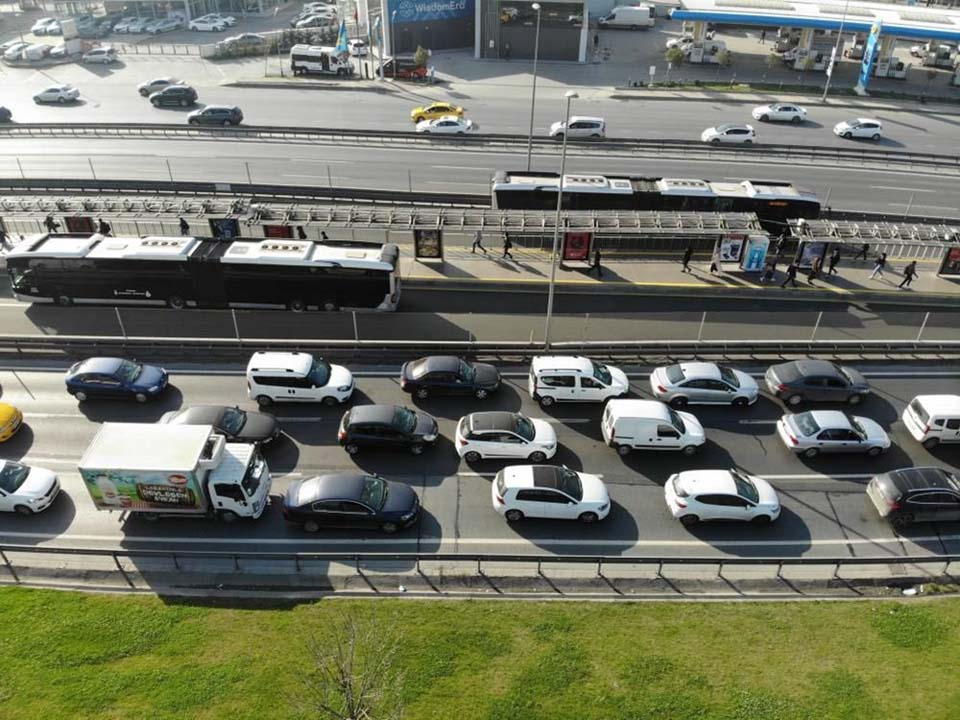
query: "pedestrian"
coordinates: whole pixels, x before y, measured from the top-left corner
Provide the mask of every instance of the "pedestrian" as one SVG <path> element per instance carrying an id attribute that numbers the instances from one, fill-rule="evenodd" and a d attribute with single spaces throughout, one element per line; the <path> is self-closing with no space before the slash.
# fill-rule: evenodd
<path id="1" fill-rule="evenodd" d="M 4 228 L 0 225 L 0 247 L 6 248 L 8 241 L 8 237 L 7 233 Z"/>
<path id="2" fill-rule="evenodd" d="M 761 283 L 771 282 L 775 276 L 777 263 L 775 259 L 767 259 L 764 272 L 760 279 Z"/>
<path id="3" fill-rule="evenodd" d="M 508 258 L 513 261 L 514 259 L 510 251 L 512 247 L 512 243 L 509 236 L 505 236 L 503 243 L 503 253 L 502 258 Z"/>
<path id="4" fill-rule="evenodd" d="M 429 82 L 431 85 L 435 84 L 435 66 L 430 64 L 429 69 Z"/>
<path id="5" fill-rule="evenodd" d="M 510 61 L 511 52 L 512 48 L 511 43 L 508 41 L 503 44 L 503 57 L 506 61 Z"/>
<path id="6" fill-rule="evenodd" d="M 689 263 L 691 259 L 693 254 L 693 250 L 692 245 L 689 245 L 684 252 L 682 260 L 682 272 L 692 272 L 689 267 Z"/>
<path id="7" fill-rule="evenodd" d="M 190 230 L 189 224 L 182 216 L 179 220 L 179 228 L 181 235 L 185 236 L 189 234 Z"/>
<path id="8" fill-rule="evenodd" d="M 822 263 L 822 259 L 820 256 L 813 258 L 808 274 L 808 278 L 807 280 L 808 284 L 812 284 L 814 280 L 818 278 Z"/>
<path id="9" fill-rule="evenodd" d="M 298 239 L 305 240 L 307 239 L 307 236 L 305 230 L 303 226 L 297 226 L 297 233 Z"/>
<path id="10" fill-rule="evenodd" d="M 913 280 L 917 274 L 916 268 L 917 262 L 913 261 L 907 265 L 903 272 L 903 279 L 898 287 L 900 288 L 909 287 Z"/>
<path id="11" fill-rule="evenodd" d="M 785 239 L 784 235 L 780 235 L 776 241 L 775 250 L 775 259 L 778 263 L 782 259 L 785 243 Z"/>
<path id="12" fill-rule="evenodd" d="M 595 52 L 598 48 L 599 42 L 599 36 L 598 32 L 595 32 L 593 36 L 593 47 Z"/>
<path id="13" fill-rule="evenodd" d="M 478 248 L 486 255 L 487 251 L 482 244 L 482 232 L 478 229 L 475 233 L 474 238 L 472 244 L 471 253 L 475 253 Z"/>
<path id="14" fill-rule="evenodd" d="M 761 44 L 765 44 L 766 30 L 762 28 L 760 35 L 760 40 Z"/>
<path id="15" fill-rule="evenodd" d="M 111 229 L 110 225 L 101 218 L 98 218 L 98 233 L 102 235 L 107 236 L 111 234 Z"/>
<path id="16" fill-rule="evenodd" d="M 603 274 L 601 264 L 601 252 L 599 246 L 594 249 L 593 260 L 593 264 L 588 272 L 597 271 L 598 278 L 602 278 Z"/>
<path id="17" fill-rule="evenodd" d="M 791 283 L 794 288 L 797 287 L 796 278 L 798 267 L 795 261 L 791 261 L 786 270 L 786 276 L 780 287 L 786 287 L 787 283 Z"/>
<path id="18" fill-rule="evenodd" d="M 861 258 L 865 261 L 867 260 L 867 256 L 870 248 L 869 243 L 863 243 L 862 247 L 854 257 L 853 260 L 857 260 Z"/>
<path id="19" fill-rule="evenodd" d="M 44 223 L 49 234 L 50 233 L 54 233 L 59 228 L 59 224 L 56 222 L 52 216 L 48 214 L 44 220 Z"/>
<path id="20" fill-rule="evenodd" d="M 875 258 L 875 265 L 873 270 L 868 279 L 873 279 L 877 276 L 883 277 L 883 271 L 886 264 L 887 255 L 886 253 L 882 253 Z"/>
<path id="21" fill-rule="evenodd" d="M 841 258 L 841 252 L 840 247 L 838 244 L 833 251 L 829 259 L 828 275 L 838 274 L 836 267 L 839 262 Z"/>
<path id="22" fill-rule="evenodd" d="M 321 242 L 327 242 L 329 239 L 325 231 L 321 231 Z"/>

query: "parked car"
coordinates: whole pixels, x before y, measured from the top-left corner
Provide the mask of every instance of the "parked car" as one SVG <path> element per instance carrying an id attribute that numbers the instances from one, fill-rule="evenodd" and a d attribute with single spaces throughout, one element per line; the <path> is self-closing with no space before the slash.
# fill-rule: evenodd
<path id="1" fill-rule="evenodd" d="M 0 442 L 5 442 L 9 440 L 19 431 L 22 426 L 23 415 L 19 409 L 8 403 L 4 403 L 0 402 Z"/>
<path id="2" fill-rule="evenodd" d="M 834 134 L 842 137 L 846 139 L 859 138 L 870 139 L 877 142 L 882 136 L 882 124 L 879 120 L 866 118 L 859 118 L 840 122 L 836 124 L 833 129 Z"/>
<path id="3" fill-rule="evenodd" d="M 456 428 L 455 445 L 458 455 L 469 463 L 474 463 L 486 458 L 499 458 L 526 459 L 533 463 L 540 463 L 554 456 L 557 449 L 557 437 L 552 425 L 545 420 L 530 418 L 516 412 L 495 411 L 473 413 L 461 418 Z"/>
<path id="4" fill-rule="evenodd" d="M 30 32 L 35 35 L 46 35 L 48 26 L 53 23 L 57 22 L 56 19 L 47 17 L 38 19 L 30 28 Z"/>
<path id="5" fill-rule="evenodd" d="M 0 460 L 0 511 L 15 512 L 22 515 L 33 515 L 46 509 L 53 503 L 60 491 L 60 484 L 56 474 L 50 470 L 30 466 L 10 460 Z"/>
<path id="6" fill-rule="evenodd" d="M 175 425 L 209 425 L 231 442 L 239 442 L 260 444 L 270 442 L 281 436 L 282 430 L 279 422 L 274 416 L 266 413 L 248 411 L 235 407 L 216 405 L 198 405 L 184 407 L 178 410 L 167 412 L 160 418 L 159 423 Z"/>
<path id="7" fill-rule="evenodd" d="M 868 482 L 866 493 L 882 518 L 886 518 L 895 528 L 902 529 L 919 522 L 952 522 L 960 520 L 960 480 L 954 472 L 936 467 L 910 467 L 877 475 Z"/>
<path id="8" fill-rule="evenodd" d="M 597 362 L 583 356 L 537 356 L 532 359 L 528 379 L 528 391 L 531 397 L 539 402 L 542 407 L 548 407 L 557 402 L 603 402 L 611 398 L 625 396 L 629 391 L 629 381 L 625 373 L 617 367 Z"/>
<path id="9" fill-rule="evenodd" d="M 139 18 L 135 18 L 126 25 L 128 34 L 140 34 L 145 32 L 147 27 L 153 20 L 152 18 L 141 17 Z"/>
<path id="10" fill-rule="evenodd" d="M 789 122 L 797 124 L 807 121 L 807 110 L 800 106 L 794 104 L 784 103 L 775 103 L 773 104 L 759 106 L 753 109 L 752 114 L 752 118 L 765 122 Z"/>
<path id="11" fill-rule="evenodd" d="M 118 59 L 116 51 L 110 46 L 105 48 L 95 48 L 83 54 L 82 58 L 82 62 L 89 64 L 110 64 L 116 62 Z"/>
<path id="12" fill-rule="evenodd" d="M 562 121 L 555 122 L 551 125 L 549 136 L 556 140 L 563 140 L 565 136 L 574 139 L 600 139 L 605 137 L 605 119 L 597 117 L 574 116 L 569 119 L 569 124 Z"/>
<path id="13" fill-rule="evenodd" d="M 756 135 L 753 127 L 749 125 L 732 124 L 728 123 L 708 128 L 701 135 L 701 141 L 706 143 L 715 144 L 752 144 L 756 139 Z"/>
<path id="14" fill-rule="evenodd" d="M 211 13 L 204 17 L 213 20 L 219 20 L 223 22 L 227 27 L 232 27 L 237 24 L 237 20 L 234 16 L 221 14 L 222 13 Z"/>
<path id="15" fill-rule="evenodd" d="M 736 407 L 745 407 L 754 403 L 759 398 L 759 388 L 757 382 L 748 374 L 736 369 L 705 362 L 686 362 L 678 364 L 656 368 L 651 374 L 649 379 L 651 390 L 655 397 L 668 403 L 674 408 L 681 408 L 689 404 L 709 404 L 732 405 Z"/>
<path id="16" fill-rule="evenodd" d="M 60 85 L 52 85 L 37 93 L 33 98 L 34 102 L 39 104 L 48 103 L 57 103 L 62 104 L 71 103 L 77 101 L 79 97 L 79 90 L 71 85 L 64 84 Z"/>
<path id="17" fill-rule="evenodd" d="M 859 404 L 870 392 L 869 385 L 863 375 L 855 369 L 828 361 L 818 360 L 798 360 L 772 366 L 765 372 L 765 381 L 769 392 L 791 406 L 796 406 L 804 402 L 846 402 L 852 405 Z"/>
<path id="18" fill-rule="evenodd" d="M 498 370 L 492 365 L 481 363 L 472 363 L 453 356 L 429 356 L 403 364 L 401 370 L 400 381 L 401 389 L 420 399 L 424 399 L 431 395 L 472 395 L 480 401 L 499 388 L 501 379 Z"/>
<path id="19" fill-rule="evenodd" d="M 66 388 L 68 392 L 81 402 L 93 397 L 118 398 L 132 398 L 141 403 L 158 396 L 167 387 L 169 379 L 167 371 L 160 367 L 143 364 L 120 358 L 102 357 L 94 357 L 74 364 L 68 370 L 65 377 Z"/>
<path id="20" fill-rule="evenodd" d="M 786 448 L 809 459 L 823 453 L 864 453 L 870 456 L 877 456 L 890 448 L 891 443 L 887 434 L 879 424 L 869 418 L 847 415 L 843 412 L 818 410 L 795 414 L 784 414 L 777 423 L 777 431 Z"/>
<path id="21" fill-rule="evenodd" d="M 45 25 L 45 34 L 49 36 L 60 36 L 63 34 L 62 25 L 59 20 L 55 20 Z"/>
<path id="22" fill-rule="evenodd" d="M 219 32 L 225 31 L 227 24 L 223 19 L 205 16 L 191 21 L 188 26 L 190 31 Z"/>
<path id="23" fill-rule="evenodd" d="M 296 19 L 292 26 L 296 29 L 325 28 L 331 28 L 336 27 L 338 23 L 334 16 L 327 14 L 314 14 L 304 18 Z"/>
<path id="24" fill-rule="evenodd" d="M 52 48 L 47 56 L 52 59 L 63 58 L 67 57 L 67 48 L 65 43 L 60 43 L 60 44 Z"/>
<path id="25" fill-rule="evenodd" d="M 131 24 L 135 23 L 141 19 L 133 15 L 122 18 L 113 25 L 112 30 L 114 33 L 123 34 L 130 32 L 129 28 Z"/>
<path id="26" fill-rule="evenodd" d="M 343 414 L 338 433 L 338 441 L 348 454 L 354 455 L 363 449 L 380 449 L 405 450 L 417 455 L 421 454 L 428 446 L 432 446 L 438 438 L 438 426 L 436 420 L 428 414 L 401 406 L 378 404 L 371 405 L 359 405 Z"/>
<path id="27" fill-rule="evenodd" d="M 267 40 L 261 35 L 253 33 L 243 33 L 226 38 L 222 41 L 225 45 L 243 48 L 255 48 L 264 46 Z"/>
<path id="28" fill-rule="evenodd" d="M 384 72 L 384 77 L 393 77 L 399 80 L 416 80 L 425 78 L 428 73 L 426 65 L 418 64 L 414 58 L 406 57 L 388 57 L 383 64 Z"/>
<path id="29" fill-rule="evenodd" d="M 356 472 L 317 476 L 293 482 L 283 497 L 282 512 L 286 520 L 299 525 L 308 532 L 316 532 L 323 528 L 377 529 L 390 534 L 415 523 L 419 519 L 420 505 L 418 496 L 408 485 L 383 479 L 379 476 Z"/>
<path id="30" fill-rule="evenodd" d="M 781 508 L 776 490 L 763 479 L 743 473 L 736 469 L 724 470 L 698 470 L 686 471 L 672 475 L 664 485 L 664 494 L 667 506 L 673 516 L 686 526 L 691 526 L 703 521 L 724 520 L 753 522 L 759 524 L 770 523 L 779 517 Z"/>
<path id="31" fill-rule="evenodd" d="M 187 116 L 187 122 L 191 125 L 220 125 L 225 126 L 234 125 L 239 125 L 243 119 L 243 114 L 238 106 L 208 105 L 208 106 L 192 112 Z"/>
<path id="32" fill-rule="evenodd" d="M 447 103 L 437 102 L 429 105 L 414 108 L 410 113 L 411 120 L 415 123 L 419 123 L 429 119 L 435 119 L 447 116 L 452 116 L 463 117 L 465 111 L 463 107 L 451 105 Z"/>
<path id="33" fill-rule="evenodd" d="M 54 46 L 44 43 L 36 43 L 30 45 L 22 51 L 22 57 L 23 60 L 32 62 L 40 60 L 48 56 Z"/>
<path id="34" fill-rule="evenodd" d="M 182 83 L 178 78 L 167 76 L 169 77 L 162 77 L 143 82 L 137 85 L 137 90 L 142 97 L 147 97 L 156 92 L 158 92 L 169 86 L 178 85 Z"/>
<path id="35" fill-rule="evenodd" d="M 11 44 L 6 44 L 6 48 L 3 53 L 4 60 L 15 61 L 21 59 L 24 50 L 30 46 L 30 43 L 22 42 L 15 42 Z"/>
<path id="36" fill-rule="evenodd" d="M 493 508 L 510 522 L 516 522 L 526 518 L 536 518 L 574 520 L 589 524 L 602 520 L 609 514 L 611 505 L 608 490 L 599 476 L 574 471 L 567 468 L 549 465 L 523 465 L 506 467 L 497 474 L 491 486 L 491 497 Z"/>
<path id="37" fill-rule="evenodd" d="M 428 134 L 451 134 L 460 135 L 475 131 L 479 128 L 470 120 L 451 115 L 435 119 L 427 120 L 417 123 L 415 129 L 417 133 Z"/>
<path id="38" fill-rule="evenodd" d="M 150 34 L 155 35 L 179 29 L 182 27 L 182 21 L 177 18 L 163 18 L 151 24 L 146 31 Z"/>
<path id="39" fill-rule="evenodd" d="M 913 398 L 902 413 L 903 423 L 911 435 L 927 449 L 931 449 L 942 443 L 960 443 L 960 395 L 923 395 Z"/>
<path id="40" fill-rule="evenodd" d="M 0 106 L 0 123 L 12 122 L 12 113 L 7 107 Z"/>
<path id="41" fill-rule="evenodd" d="M 149 95 L 150 103 L 156 107 L 169 106 L 175 106 L 186 107 L 194 104 L 197 100 L 198 95 L 195 89 L 188 85 L 177 84 L 179 85 L 169 85 L 156 92 Z"/>
<path id="42" fill-rule="evenodd" d="M 361 39 L 352 39 L 348 41 L 348 46 L 350 55 L 356 57 L 364 57 L 368 55 L 369 50 L 367 43 Z"/>

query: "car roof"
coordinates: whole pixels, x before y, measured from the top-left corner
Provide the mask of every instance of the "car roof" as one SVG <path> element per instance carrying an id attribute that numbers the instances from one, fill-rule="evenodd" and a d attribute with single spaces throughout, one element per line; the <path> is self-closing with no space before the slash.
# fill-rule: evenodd
<path id="1" fill-rule="evenodd" d="M 679 364 L 684 375 L 685 379 L 721 379 L 721 374 L 719 368 L 715 363 L 699 362 L 685 362 Z"/>
<path id="2" fill-rule="evenodd" d="M 569 120 L 571 123 L 576 122 L 592 122 L 605 123 L 604 119 L 600 117 L 590 116 L 571 116 Z"/>
<path id="3" fill-rule="evenodd" d="M 936 414 L 943 413 L 955 413 L 960 412 L 960 395 L 938 394 L 940 395 L 924 395 L 916 396 L 911 402 L 919 402 L 928 412 Z"/>
<path id="4" fill-rule="evenodd" d="M 881 124 L 880 121 L 874 118 L 857 118 L 856 117 L 855 122 L 862 123 L 866 123 L 868 122 L 872 123 Z"/>
<path id="5" fill-rule="evenodd" d="M 519 465 L 504 468 L 502 477 L 506 486 L 512 488 L 530 488 L 535 487 L 555 489 L 559 489 L 561 485 L 561 468 L 553 465 Z"/>
<path id="6" fill-rule="evenodd" d="M 955 476 L 938 467 L 912 467 L 889 472 L 887 475 L 896 487 L 903 492 L 922 489 L 937 488 L 950 489 L 960 493 L 960 487 Z"/>
<path id="7" fill-rule="evenodd" d="M 357 405 L 350 410 L 350 415 L 349 424 L 368 423 L 386 424 L 391 425 L 398 406 L 386 404 Z"/>
<path id="8" fill-rule="evenodd" d="M 190 406 L 180 410 L 172 420 L 172 424 L 208 424 L 212 425 L 218 422 L 226 410 L 225 406 L 207 405 L 199 405 L 197 406 Z"/>
<path id="9" fill-rule="evenodd" d="M 455 356 L 428 356 L 414 362 L 417 363 L 423 363 L 425 373 L 440 372 L 454 372 L 459 370 L 461 359 Z"/>
<path id="10" fill-rule="evenodd" d="M 665 404 L 659 401 L 635 399 L 610 399 L 606 405 L 612 416 L 623 417 L 635 417 L 652 418 L 669 422 L 669 410 Z"/>
<path id="11" fill-rule="evenodd" d="M 680 483 L 688 495 L 713 494 L 719 493 L 737 495 L 736 485 L 729 470 L 697 470 L 679 473 Z"/>
<path id="12" fill-rule="evenodd" d="M 310 371 L 313 361 L 313 357 L 310 353 L 258 351 L 252 355 L 248 364 L 248 371 L 273 371 L 278 370 L 284 372 L 306 374 Z"/>
<path id="13" fill-rule="evenodd" d="M 297 505 L 306 505 L 320 500 L 331 499 L 359 499 L 363 490 L 366 474 L 361 472 L 348 472 L 316 476 L 306 479 L 302 482 L 298 491 L 296 501 Z"/>
<path id="14" fill-rule="evenodd" d="M 511 431 L 515 429 L 518 415 L 516 413 L 503 411 L 488 411 L 472 413 L 469 417 L 470 426 L 472 430 L 507 430 Z"/>
<path id="15" fill-rule="evenodd" d="M 789 369 L 798 376 L 824 375 L 828 376 L 841 377 L 839 369 L 835 364 L 829 361 L 813 359 L 800 360 L 792 361 L 776 366 L 778 368 Z"/>
<path id="16" fill-rule="evenodd" d="M 81 362 L 77 372 L 87 372 L 107 374 L 111 374 L 115 372 L 124 360 L 119 358 L 105 357 L 92 357 Z"/>
<path id="17" fill-rule="evenodd" d="M 573 370 L 588 374 L 592 374 L 593 370 L 593 364 L 590 359 L 582 356 L 538 356 L 533 359 L 532 363 L 532 367 L 535 372 L 541 372 L 553 370 Z"/>
<path id="18" fill-rule="evenodd" d="M 835 428 L 850 429 L 852 426 L 849 418 L 844 412 L 835 410 L 813 410 L 808 412 L 821 428 L 833 429 Z"/>

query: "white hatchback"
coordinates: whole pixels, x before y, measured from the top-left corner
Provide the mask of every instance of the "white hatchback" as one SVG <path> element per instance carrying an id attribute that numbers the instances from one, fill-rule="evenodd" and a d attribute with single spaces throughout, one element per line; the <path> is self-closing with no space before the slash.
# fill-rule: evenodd
<path id="1" fill-rule="evenodd" d="M 475 413 L 462 417 L 458 423 L 455 438 L 455 445 L 458 455 L 469 463 L 474 463 L 486 458 L 526 459 L 533 463 L 540 463 L 554 456 L 557 449 L 557 436 L 551 424 L 542 419 L 530 418 L 515 412 L 493 411 Z"/>
<path id="2" fill-rule="evenodd" d="M 494 510 L 511 522 L 516 522 L 525 518 L 537 518 L 575 520 L 589 524 L 605 518 L 609 513 L 611 505 L 607 488 L 598 476 L 573 471 L 563 467 L 543 465 L 508 466 L 497 474 L 491 486 L 491 498 Z"/>
<path id="3" fill-rule="evenodd" d="M 756 135 L 753 127 L 749 125 L 728 124 L 730 123 L 708 128 L 701 133 L 701 141 L 706 143 L 715 144 L 752 144 L 756 139 Z"/>
<path id="4" fill-rule="evenodd" d="M 58 103 L 62 104 L 74 102 L 79 98 L 79 90 L 71 85 L 55 85 L 47 87 L 32 97 L 35 103 Z"/>
<path id="5" fill-rule="evenodd" d="M 735 469 L 725 470 L 699 470 L 687 471 L 672 475 L 665 484 L 664 489 L 666 503 L 673 517 L 679 519 L 684 526 L 691 526 L 701 521 L 722 520 L 747 521 L 759 524 L 771 522 L 779 517 L 781 509 L 777 494 L 773 487 L 763 479 L 742 473 Z"/>
<path id="6" fill-rule="evenodd" d="M 882 135 L 882 124 L 879 120 L 866 118 L 859 118 L 841 122 L 835 125 L 833 129 L 834 134 L 846 139 L 859 138 L 863 138 L 878 141 Z"/>
<path id="7" fill-rule="evenodd" d="M 425 120 L 416 124 L 415 128 L 417 133 L 428 134 L 454 134 L 461 135 L 478 130 L 478 126 L 471 120 L 451 115 L 433 119 Z"/>
<path id="8" fill-rule="evenodd" d="M 60 485 L 56 474 L 50 470 L 32 467 L 9 460 L 0 460 L 0 511 L 14 512 L 24 515 L 30 515 L 43 511 L 51 505 L 60 491 Z"/>
<path id="9" fill-rule="evenodd" d="M 556 122 L 551 125 L 549 136 L 557 140 L 563 140 L 565 135 L 572 139 L 600 139 L 605 137 L 606 126 L 604 118 L 596 117 L 574 116 L 569 118 L 569 123 Z"/>
<path id="10" fill-rule="evenodd" d="M 821 453 L 864 453 L 870 456 L 877 456 L 889 449 L 892 444 L 887 434 L 879 424 L 869 418 L 847 415 L 840 411 L 817 410 L 796 414 L 786 414 L 777 421 L 777 433 L 787 449 L 811 459 Z"/>
<path id="11" fill-rule="evenodd" d="M 807 113 L 806 109 L 798 105 L 781 103 L 758 106 L 752 110 L 752 118 L 765 122 L 791 122 L 797 124 L 804 122 L 807 118 Z"/>

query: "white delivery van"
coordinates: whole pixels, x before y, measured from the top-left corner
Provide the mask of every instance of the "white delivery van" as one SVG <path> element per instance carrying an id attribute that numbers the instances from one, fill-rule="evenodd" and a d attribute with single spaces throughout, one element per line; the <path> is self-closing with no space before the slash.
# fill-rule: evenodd
<path id="1" fill-rule="evenodd" d="M 960 443 L 960 395 L 923 395 L 915 397 L 903 411 L 902 419 L 911 435 L 929 449 L 941 443 Z"/>
<path id="2" fill-rule="evenodd" d="M 533 358 L 528 378 L 528 390 L 531 396 L 546 408 L 555 402 L 572 401 L 601 402 L 627 394 L 629 390 L 629 382 L 624 372 L 616 367 L 601 364 L 581 356 L 542 356 Z"/>
<path id="3" fill-rule="evenodd" d="M 330 364 L 308 353 L 298 352 L 256 352 L 251 357 L 246 371 L 248 396 L 263 407 L 276 402 L 321 402 L 331 406 L 348 401 L 355 387 L 352 373 L 346 367 Z"/>
<path id="4" fill-rule="evenodd" d="M 601 28 L 617 28 L 634 30 L 647 29 L 654 26 L 655 21 L 652 10 L 649 6 L 641 4 L 632 6 L 620 6 L 614 7 L 609 14 L 599 19 L 598 23 Z"/>
<path id="5" fill-rule="evenodd" d="M 22 55 L 22 59 L 29 61 L 36 61 L 44 58 L 48 56 L 53 47 L 49 44 L 37 43 L 29 46 L 24 49 Z"/>
<path id="6" fill-rule="evenodd" d="M 705 442 L 704 430 L 697 418 L 690 413 L 674 410 L 662 402 L 636 399 L 614 399 L 607 403 L 601 422 L 601 429 L 605 443 L 616 449 L 620 455 L 628 455 L 633 449 L 678 450 L 687 455 L 694 455 Z"/>
<path id="7" fill-rule="evenodd" d="M 311 74 L 325 74 L 343 77 L 354 75 L 354 65 L 350 62 L 348 53 L 338 53 L 334 47 L 314 46 L 298 44 L 292 47 L 290 52 L 291 66 L 294 75 Z"/>

